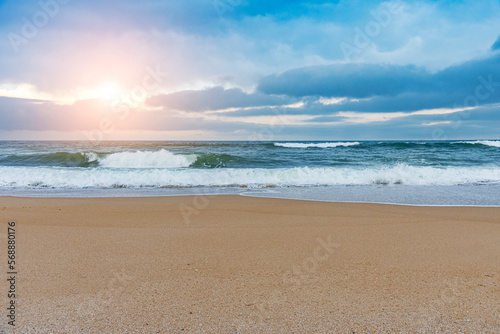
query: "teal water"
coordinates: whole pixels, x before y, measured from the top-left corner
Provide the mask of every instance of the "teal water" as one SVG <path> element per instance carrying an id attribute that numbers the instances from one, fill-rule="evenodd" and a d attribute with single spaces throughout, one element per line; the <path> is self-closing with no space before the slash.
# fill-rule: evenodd
<path id="1" fill-rule="evenodd" d="M 52 194 L 67 196 L 85 192 L 97 196 L 107 193 L 113 196 L 122 196 L 134 193 L 140 196 L 196 193 L 201 188 L 213 193 L 241 192 L 286 197 L 326 200 L 369 201 L 420 204 L 431 204 L 432 193 L 444 187 L 449 196 L 443 195 L 439 203 L 445 204 L 498 205 L 500 178 L 500 140 L 484 140 L 480 141 L 369 141 L 347 142 L 102 142 L 92 146 L 87 142 L 40 142 L 0 141 L 0 194 L 15 194 L 41 196 Z M 343 194 L 340 199 L 331 197 L 336 193 Z M 384 189 L 385 195 L 373 195 L 381 192 L 376 189 Z M 465 186 L 467 190 L 464 195 L 459 195 Z"/>

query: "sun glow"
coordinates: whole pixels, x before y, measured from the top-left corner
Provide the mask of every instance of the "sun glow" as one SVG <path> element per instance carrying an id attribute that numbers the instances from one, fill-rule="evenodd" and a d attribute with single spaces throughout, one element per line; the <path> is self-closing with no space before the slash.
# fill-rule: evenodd
<path id="1" fill-rule="evenodd" d="M 119 98 L 121 94 L 121 91 L 118 85 L 114 83 L 110 82 L 105 82 L 102 84 L 96 89 L 95 94 L 97 97 L 106 100 L 114 100 Z"/>

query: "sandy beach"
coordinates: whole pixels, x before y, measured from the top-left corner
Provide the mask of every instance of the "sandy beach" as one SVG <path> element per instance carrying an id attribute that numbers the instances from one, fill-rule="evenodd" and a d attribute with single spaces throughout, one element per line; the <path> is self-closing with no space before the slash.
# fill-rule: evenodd
<path id="1" fill-rule="evenodd" d="M 8 282 L 4 278 L 0 287 L 3 314 L 0 327 L 4 332 L 33 333 L 388 333 L 396 332 L 409 333 L 499 333 L 500 327 L 500 208 L 458 207 L 420 207 L 368 204 L 313 202 L 237 196 L 187 196 L 181 197 L 129 198 L 55 199 L 0 197 L 1 272 L 6 276 L 8 221 L 16 222 L 17 271 L 16 330 L 7 324 Z"/>

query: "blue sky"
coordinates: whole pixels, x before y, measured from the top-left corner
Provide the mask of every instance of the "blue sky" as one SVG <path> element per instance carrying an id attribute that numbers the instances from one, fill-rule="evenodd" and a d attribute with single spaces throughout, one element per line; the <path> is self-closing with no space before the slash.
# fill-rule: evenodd
<path id="1" fill-rule="evenodd" d="M 258 0 L 86 1 L 66 0 L 14 1 L 0 1 L 0 139 L 100 139 L 287 140 L 451 139 L 500 138 L 500 1 L 264 1 Z"/>

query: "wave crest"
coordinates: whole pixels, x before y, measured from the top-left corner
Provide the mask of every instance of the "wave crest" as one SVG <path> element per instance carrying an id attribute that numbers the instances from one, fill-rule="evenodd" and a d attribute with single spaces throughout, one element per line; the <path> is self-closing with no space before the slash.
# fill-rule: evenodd
<path id="1" fill-rule="evenodd" d="M 418 167 L 400 164 L 389 167 L 343 168 L 324 167 L 320 168 L 311 168 L 305 167 L 269 169 L 251 168 L 195 169 L 98 169 L 74 169 L 39 167 L 0 167 L 0 187 L 54 187 L 58 188 L 117 187 L 170 187 L 176 186 L 191 187 L 205 186 L 210 187 L 242 186 L 249 187 L 266 187 L 271 185 L 276 187 L 350 185 L 448 185 L 471 184 L 500 183 L 500 168 L 492 166 L 479 168 L 475 167 L 450 167 L 446 168 Z"/>
<path id="2" fill-rule="evenodd" d="M 147 151 L 125 152 L 113 153 L 103 158 L 98 158 L 99 166 L 111 168 L 173 168 L 188 167 L 197 160 L 196 154 L 186 155 L 175 154 L 163 149 L 158 151 Z"/>
<path id="3" fill-rule="evenodd" d="M 325 148 L 346 147 L 353 146 L 361 144 L 358 142 L 330 142 L 328 143 L 274 143 L 274 146 L 280 147 L 291 148 Z"/>
<path id="4" fill-rule="evenodd" d="M 494 147 L 500 148 L 500 141 L 486 140 L 482 140 L 484 141 L 477 140 L 479 141 L 463 141 L 458 143 L 469 144 L 477 145 L 477 144 Z"/>

